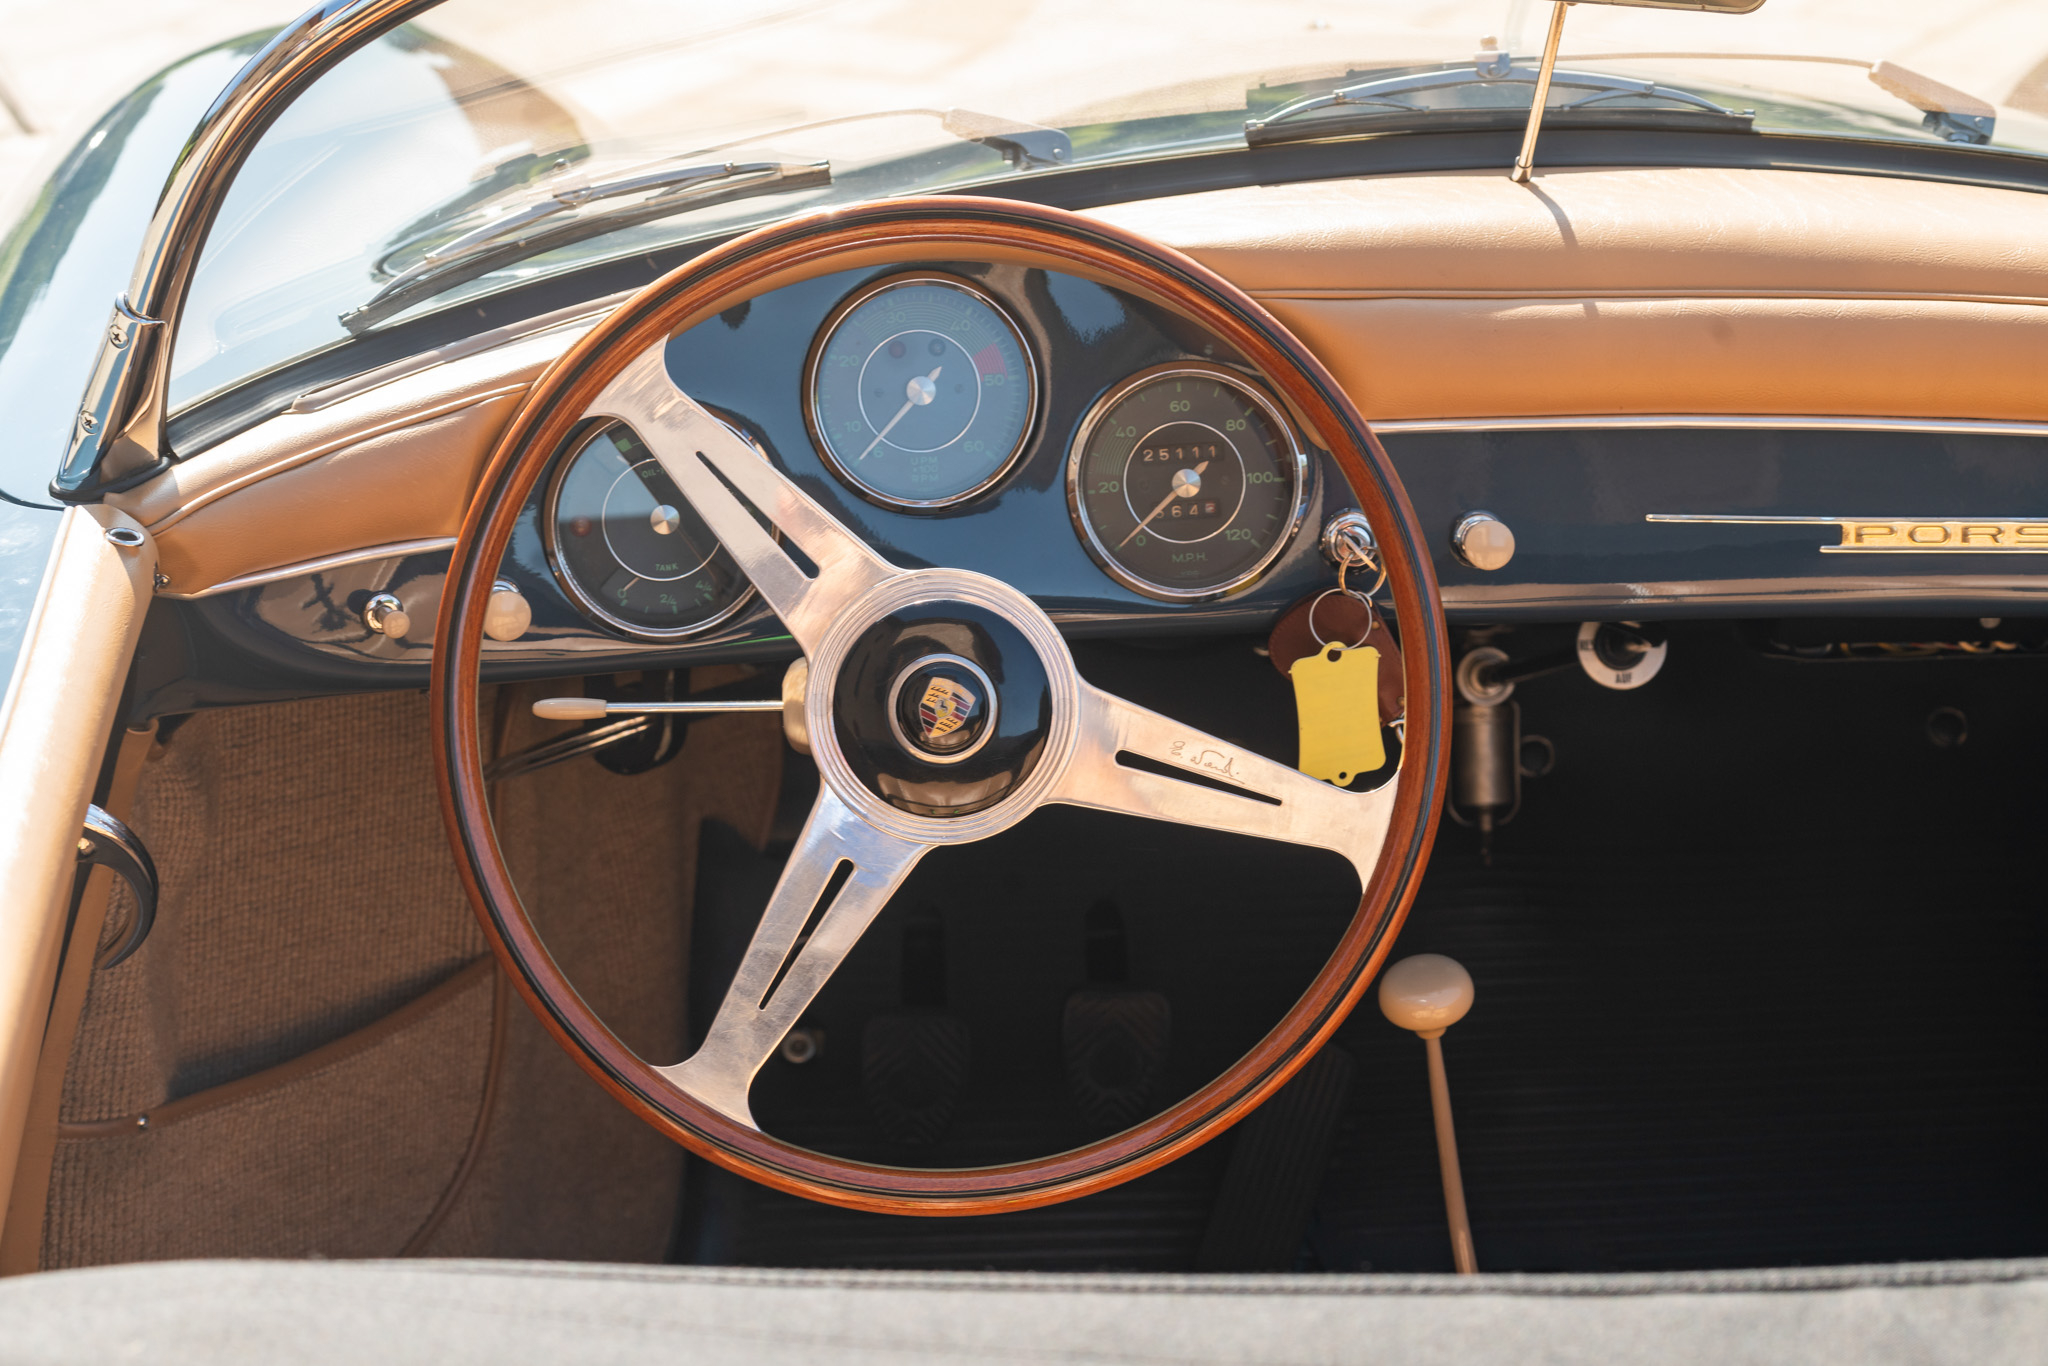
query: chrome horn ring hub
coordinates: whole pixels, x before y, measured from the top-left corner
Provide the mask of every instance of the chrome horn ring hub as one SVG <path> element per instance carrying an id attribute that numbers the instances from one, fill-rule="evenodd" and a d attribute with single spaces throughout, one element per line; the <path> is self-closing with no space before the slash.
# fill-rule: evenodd
<path id="1" fill-rule="evenodd" d="M 1051 620 L 1025 595 L 993 578 L 964 570 L 932 569 L 893 576 L 848 606 L 811 656 L 804 714 L 824 785 L 867 824 L 898 838 L 924 844 L 971 843 L 1007 829 L 1041 804 L 1063 775 L 1077 743 L 1080 684 L 1071 656 Z M 891 713 L 902 685 L 920 662 L 956 657 L 987 682 L 994 705 L 975 746 L 956 757 L 921 755 Z M 896 763 L 874 753 L 883 726 Z"/>

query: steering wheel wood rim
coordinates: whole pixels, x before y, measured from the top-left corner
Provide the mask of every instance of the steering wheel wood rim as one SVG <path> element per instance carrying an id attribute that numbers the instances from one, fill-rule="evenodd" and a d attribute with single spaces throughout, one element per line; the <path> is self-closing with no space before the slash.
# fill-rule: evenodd
<path id="1" fill-rule="evenodd" d="M 688 1149 L 763 1184 L 825 1203 L 878 1212 L 963 1215 L 1027 1208 L 1085 1195 L 1159 1167 L 1224 1131 L 1281 1086 L 1329 1038 L 1376 974 L 1416 892 L 1435 832 L 1446 770 L 1449 668 L 1440 600 L 1424 538 L 1383 447 L 1325 367 L 1255 300 L 1189 257 L 1080 215 L 1040 206 L 962 196 L 883 201 L 801 218 L 748 233 L 682 265 L 628 300 L 566 351 L 534 384 L 499 438 L 461 529 L 442 600 L 432 674 L 437 782 L 458 868 L 486 936 L 527 1005 L 580 1065 L 632 1112 Z M 1329 960 L 1279 1023 L 1221 1076 L 1148 1120 L 1094 1144 L 1030 1161 L 972 1169 L 908 1169 L 853 1162 L 785 1144 L 695 1098 L 625 1047 L 581 999 L 546 949 L 521 903 L 489 817 L 477 704 L 485 607 L 518 517 L 552 458 L 633 360 L 698 321 L 781 284 L 866 263 L 904 265 L 958 258 L 1011 260 L 1080 274 L 1163 303 L 1242 353 L 1331 453 L 1370 523 L 1386 566 L 1401 632 L 1407 708 L 1403 755 L 1386 835 L 1358 906 Z"/>

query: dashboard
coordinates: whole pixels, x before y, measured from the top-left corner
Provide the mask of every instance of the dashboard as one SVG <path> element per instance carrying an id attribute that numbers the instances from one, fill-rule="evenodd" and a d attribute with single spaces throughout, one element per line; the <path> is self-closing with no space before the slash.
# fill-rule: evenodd
<path id="1" fill-rule="evenodd" d="M 1431 545 L 1448 617 L 1469 624 L 1717 616 L 2021 616 L 2048 608 L 2036 557 L 1973 549 L 1988 525 L 2019 539 L 2048 526 L 2048 430 L 2029 395 L 2037 324 L 2032 269 L 1974 247 L 1947 265 L 1902 203 L 2035 220 L 2041 196 L 1844 176 L 1644 170 L 1558 176 L 1547 191 L 1575 223 L 1576 243 L 1559 253 L 1551 211 L 1535 212 L 1497 176 L 1386 177 L 1150 200 L 1107 215 L 1208 262 L 1268 306 L 1329 364 L 1381 433 Z M 1239 356 L 1172 313 L 1080 277 L 972 259 L 847 270 L 769 291 L 675 337 L 667 348 L 671 376 L 888 560 L 990 573 L 1034 597 L 1070 638 L 1265 634 L 1286 607 L 1333 582 L 1318 541 L 1350 501 L 1323 451 Z M 247 571 L 165 589 L 144 627 L 133 715 L 326 692 L 424 686 L 461 487 L 439 400 L 374 485 L 342 486 L 340 459 L 366 467 L 381 435 L 307 463 L 287 434 L 267 465 L 216 465 L 236 507 L 306 509 L 307 550 L 266 548 Z M 787 658 L 794 646 L 619 430 L 585 429 L 564 447 L 525 512 L 500 573 L 517 629 L 485 642 L 486 678 L 504 679 Z M 166 545 L 228 545 L 257 523 L 168 488 L 136 513 Z M 1512 530 L 1512 557 L 1483 569 L 1459 553 L 1454 530 L 1482 511 Z M 1722 190 L 1697 242 L 1669 214 L 1681 191 Z M 1925 554 L 1844 554 L 1854 534 L 1889 525 Z M 503 369 L 463 382 L 507 412 L 526 381 Z M 364 610 L 385 594 L 411 626 L 398 636 L 367 629 Z M 421 488 L 379 536 L 363 490 L 388 497 Z M 1828 215 L 1831 257 L 1785 225 Z M 410 379 L 363 396 L 402 409 Z M 275 467 L 269 505 L 240 482 Z M 1900 299 L 1872 300 L 1870 279 L 1898 280 Z M 196 480 L 233 440 L 180 468 Z M 319 500 L 351 514 L 346 529 L 321 521 Z M 520 341 L 544 364 L 561 343 Z M 479 451 L 503 417 L 474 424 Z"/>
<path id="2" fill-rule="evenodd" d="M 1261 631 L 1280 610 L 1332 581 L 1317 532 L 1351 500 L 1322 452 L 1238 354 L 1165 309 L 1086 279 L 1013 265 L 958 261 L 916 269 L 843 271 L 768 292 L 671 339 L 666 362 L 676 382 L 888 559 L 907 567 L 952 566 L 997 576 L 1036 598 L 1069 635 Z M 779 657 L 793 650 L 777 622 L 629 428 L 589 423 L 558 454 L 522 515 L 499 582 L 523 601 L 516 639 L 486 641 L 486 673 L 503 678 Z M 145 640 L 143 678 L 163 677 L 155 705 L 176 710 L 237 686 L 391 687 L 397 673 L 425 671 L 448 550 L 421 544 L 311 568 L 179 604 L 176 660 Z M 401 605 L 406 629 L 397 637 L 365 628 L 363 613 L 381 594 Z"/>

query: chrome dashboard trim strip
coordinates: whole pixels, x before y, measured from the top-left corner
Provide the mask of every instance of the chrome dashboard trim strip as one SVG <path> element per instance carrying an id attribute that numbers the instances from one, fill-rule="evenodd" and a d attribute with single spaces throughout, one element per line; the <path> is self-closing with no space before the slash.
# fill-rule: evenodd
<path id="1" fill-rule="evenodd" d="M 2038 575 L 1957 575 L 1799 577 L 1679 581 L 1447 586 L 1441 591 L 1445 608 L 1455 622 L 1468 623 L 1573 619 L 1712 618 L 1733 614 L 1816 615 L 1871 609 L 1897 615 L 1908 609 L 1961 613 L 1965 607 L 1996 605 L 2016 613 L 2048 611 L 2048 579 Z"/>
<path id="2" fill-rule="evenodd" d="M 1640 429 L 1825 430 L 1970 435 L 2004 435 L 2048 437 L 2048 422 L 1973 419 L 1869 418 L 1834 416 L 1677 414 L 1599 415 L 1371 420 L 1370 426 L 1380 434 L 1591 429 Z"/>
<path id="3" fill-rule="evenodd" d="M 1835 526 L 1841 534 L 1839 544 L 1818 546 L 1820 553 L 1941 554 L 2048 554 L 2048 520 L 1941 518 L 1883 518 L 1787 515 L 1657 514 L 1646 514 L 1645 522 L 1724 525 Z"/>
<path id="4" fill-rule="evenodd" d="M 350 551 L 244 575 L 192 592 L 158 591 L 158 597 L 186 601 L 206 599 L 369 561 L 402 558 L 452 549 L 456 542 L 454 537 L 438 537 L 393 543 Z"/>

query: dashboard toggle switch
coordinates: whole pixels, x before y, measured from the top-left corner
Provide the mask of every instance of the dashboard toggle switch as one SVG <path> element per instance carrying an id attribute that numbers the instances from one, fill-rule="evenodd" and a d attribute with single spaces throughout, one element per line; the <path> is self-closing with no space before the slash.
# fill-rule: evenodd
<path id="1" fill-rule="evenodd" d="M 410 630 L 411 620 L 400 599 L 388 592 L 381 592 L 372 596 L 362 610 L 362 619 L 368 630 L 394 640 L 402 640 Z"/>

